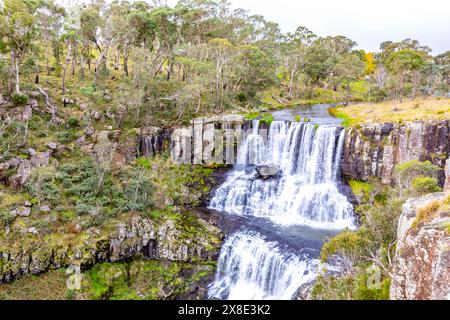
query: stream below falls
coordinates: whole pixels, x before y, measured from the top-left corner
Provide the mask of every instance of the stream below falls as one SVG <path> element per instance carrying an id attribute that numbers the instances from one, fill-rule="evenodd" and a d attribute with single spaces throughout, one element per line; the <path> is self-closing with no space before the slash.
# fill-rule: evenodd
<path id="1" fill-rule="evenodd" d="M 273 112 L 274 120 L 268 129 L 266 139 L 261 133 L 259 120 L 252 121 L 251 132 L 238 148 L 237 161 L 232 170 L 227 174 L 225 182 L 214 190 L 208 209 L 220 212 L 224 220 L 226 237 L 221 250 L 214 282 L 209 286 L 208 297 L 212 299 L 295 299 L 301 286 L 314 280 L 317 275 L 319 264 L 318 259 L 323 242 L 345 228 L 355 228 L 355 220 L 352 206 L 342 193 L 339 172 L 339 167 L 344 135 L 339 119 L 330 116 L 327 110 L 330 105 L 317 105 L 309 107 L 303 107 Z M 255 167 L 263 165 L 278 169 L 278 173 L 268 179 L 263 179 L 257 174 Z M 294 122 L 296 116 L 310 118 L 311 122 Z"/>

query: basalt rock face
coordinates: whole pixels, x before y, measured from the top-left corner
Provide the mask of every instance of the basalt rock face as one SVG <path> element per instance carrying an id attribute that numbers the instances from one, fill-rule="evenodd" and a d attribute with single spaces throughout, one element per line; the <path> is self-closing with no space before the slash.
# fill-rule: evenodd
<path id="1" fill-rule="evenodd" d="M 172 158 L 176 163 L 193 164 L 217 163 L 228 164 L 233 164 L 237 153 L 237 146 L 243 136 L 242 134 L 249 122 L 245 120 L 242 115 L 230 115 L 193 119 L 190 126 L 174 129 L 171 133 L 171 152 Z"/>
<path id="2" fill-rule="evenodd" d="M 450 192 L 450 157 L 449 157 L 446 162 L 446 165 L 444 170 L 445 172 L 445 176 L 444 191 L 449 192 Z"/>
<path id="3" fill-rule="evenodd" d="M 390 298 L 394 300 L 414 300 L 443 299 L 450 300 L 450 235 L 448 229 L 450 222 L 450 212 L 441 212 L 431 221 L 419 226 L 412 224 L 416 218 L 418 209 L 436 200 L 442 200 L 449 194 L 441 193 L 437 193 L 409 200 L 405 202 L 399 222 L 397 234 L 398 239 L 394 261 L 392 280 L 390 290 Z"/>
<path id="4" fill-rule="evenodd" d="M 212 260 L 216 258 L 219 248 L 220 230 L 210 225 L 205 230 L 201 236 L 185 238 L 182 237 L 182 231 L 171 219 L 157 224 L 148 218 L 135 215 L 109 225 L 103 229 L 91 228 L 81 233 L 62 236 L 58 234 L 52 234 L 42 237 L 38 235 L 27 237 L 25 241 L 18 239 L 0 242 L 0 284 L 12 281 L 26 274 L 40 274 L 52 269 L 73 266 L 80 267 L 83 271 L 96 263 L 107 262 L 114 262 L 136 257 L 169 261 L 190 262 L 196 259 L 205 260 Z"/>
<path id="5" fill-rule="evenodd" d="M 150 157 L 162 153 L 166 150 L 169 145 L 170 141 L 170 130 L 163 129 L 154 127 L 150 127 L 146 128 L 141 128 L 138 137 L 138 156 Z"/>
<path id="6" fill-rule="evenodd" d="M 403 124 L 382 123 L 372 124 L 365 124 L 358 128 L 350 128 L 346 129 L 341 170 L 344 175 L 352 179 L 365 180 L 371 177 L 379 177 L 383 183 L 392 183 L 394 166 L 400 163 L 411 160 L 430 161 L 434 164 L 444 169 L 446 159 L 450 156 L 450 120 L 422 122 L 410 122 Z M 440 182 L 444 182 L 444 175 L 442 174 Z"/>

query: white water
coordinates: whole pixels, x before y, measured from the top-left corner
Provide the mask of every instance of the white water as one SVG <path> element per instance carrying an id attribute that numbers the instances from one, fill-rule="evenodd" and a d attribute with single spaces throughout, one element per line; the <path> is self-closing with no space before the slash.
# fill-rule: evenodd
<path id="1" fill-rule="evenodd" d="M 339 165 L 343 141 L 343 132 L 336 126 L 316 126 L 306 123 L 275 121 L 271 124 L 267 139 L 260 133 L 258 121 L 254 121 L 251 133 L 239 148 L 237 164 L 224 183 L 216 191 L 210 203 L 210 208 L 236 215 L 251 216 L 257 219 L 269 219 L 274 223 L 288 227 L 297 224 L 319 229 L 331 229 L 354 228 L 354 223 L 352 206 L 338 190 L 339 176 Z M 316 273 L 317 259 L 303 256 L 275 241 L 268 241 L 261 234 L 243 229 L 229 236 L 222 248 L 215 281 L 210 287 L 209 296 L 213 298 L 230 299 L 289 299 L 293 298 L 299 286 L 313 279 Z M 267 180 L 257 179 L 255 165 L 274 165 L 280 168 L 279 177 Z"/>
<path id="2" fill-rule="evenodd" d="M 250 299 L 260 300 L 265 299 L 290 299 L 296 292 L 300 286 L 314 278 L 314 270 L 317 264 L 317 260 L 302 259 L 296 255 L 284 250 L 275 242 L 267 241 L 258 233 L 241 230 L 231 236 L 224 245 L 218 263 L 220 267 L 216 275 L 217 279 L 210 288 L 209 295 L 217 298 L 226 297 L 231 300 Z"/>

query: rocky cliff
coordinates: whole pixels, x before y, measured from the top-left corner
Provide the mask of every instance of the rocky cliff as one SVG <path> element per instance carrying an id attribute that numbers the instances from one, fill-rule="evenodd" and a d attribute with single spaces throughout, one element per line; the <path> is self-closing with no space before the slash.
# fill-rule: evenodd
<path id="1" fill-rule="evenodd" d="M 415 300 L 434 299 L 450 299 L 450 194 L 438 193 L 405 201 L 399 222 L 397 236 L 398 241 L 395 255 L 390 293 L 390 298 L 395 300 L 402 299 Z"/>
<path id="2" fill-rule="evenodd" d="M 0 241 L 0 284 L 12 281 L 26 274 L 40 274 L 52 269 L 56 269 L 71 266 L 79 267 L 84 270 L 97 263 L 106 262 L 114 262 L 136 257 L 168 261 L 189 262 L 197 259 L 206 261 L 215 259 L 219 248 L 221 236 L 220 230 L 200 219 L 197 236 L 186 237 L 186 232 L 172 220 L 168 219 L 157 223 L 149 218 L 133 215 L 109 223 L 101 228 L 93 227 L 81 233 L 51 234 L 42 236 L 30 234 L 20 239 L 7 239 Z"/>
<path id="3" fill-rule="evenodd" d="M 365 124 L 359 127 L 346 129 L 342 165 L 342 174 L 353 179 L 366 180 L 370 177 L 377 177 L 388 184 L 392 182 L 393 170 L 396 164 L 411 160 L 429 161 L 443 168 L 450 154 L 450 120 L 443 121 L 419 122 L 410 122 L 402 124 L 383 123 Z M 445 175 L 441 176 L 442 183 Z"/>

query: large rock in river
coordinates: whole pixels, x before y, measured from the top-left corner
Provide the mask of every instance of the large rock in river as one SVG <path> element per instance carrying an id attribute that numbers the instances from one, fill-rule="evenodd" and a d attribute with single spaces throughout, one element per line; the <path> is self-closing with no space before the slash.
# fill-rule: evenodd
<path id="1" fill-rule="evenodd" d="M 275 166 L 263 165 L 259 165 L 261 166 L 257 166 L 255 169 L 258 175 L 258 178 L 261 178 L 265 180 L 275 177 L 279 174 L 280 170 L 279 167 Z"/>

